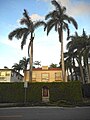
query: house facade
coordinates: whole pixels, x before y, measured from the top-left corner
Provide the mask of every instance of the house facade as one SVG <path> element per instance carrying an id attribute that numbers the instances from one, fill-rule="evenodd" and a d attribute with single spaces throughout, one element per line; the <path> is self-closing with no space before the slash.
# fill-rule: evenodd
<path id="1" fill-rule="evenodd" d="M 0 69 L 0 82 L 23 82 L 23 76 L 19 73 L 15 71 L 12 69 Z"/>
<path id="2" fill-rule="evenodd" d="M 32 73 L 32 82 L 63 82 L 62 77 L 62 72 L 61 68 L 48 68 L 48 66 L 42 66 L 42 68 L 33 68 Z M 29 70 L 28 70 L 24 72 L 24 79 L 25 81 L 29 81 Z"/>

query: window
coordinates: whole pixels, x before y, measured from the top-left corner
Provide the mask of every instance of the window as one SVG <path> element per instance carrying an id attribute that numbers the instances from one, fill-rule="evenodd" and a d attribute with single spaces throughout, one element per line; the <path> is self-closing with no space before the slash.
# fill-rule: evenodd
<path id="1" fill-rule="evenodd" d="M 49 79 L 49 73 L 42 73 L 42 81 L 48 81 Z"/>
<path id="2" fill-rule="evenodd" d="M 1 76 L 3 77 L 0 77 L 0 81 L 6 81 L 5 77 Z"/>
<path id="3" fill-rule="evenodd" d="M 5 72 L 1 72 L 1 76 L 5 76 Z"/>
<path id="4" fill-rule="evenodd" d="M 62 77 L 61 78 L 61 74 L 62 73 L 59 72 L 55 73 L 55 81 L 60 81 Z"/>
<path id="5" fill-rule="evenodd" d="M 8 72 L 6 72 L 6 76 L 10 76 L 10 73 Z"/>
<path id="6" fill-rule="evenodd" d="M 36 81 L 36 73 L 33 73 L 32 76 L 32 80 L 35 81 Z"/>

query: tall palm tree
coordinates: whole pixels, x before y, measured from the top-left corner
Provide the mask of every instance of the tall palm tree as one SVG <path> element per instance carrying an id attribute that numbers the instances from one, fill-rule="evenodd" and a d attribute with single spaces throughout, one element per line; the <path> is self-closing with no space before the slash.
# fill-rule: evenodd
<path id="1" fill-rule="evenodd" d="M 90 52 L 90 38 L 86 33 L 84 29 L 83 28 L 83 32 L 81 36 L 82 41 L 85 41 L 83 43 L 82 50 L 83 62 L 84 66 L 85 74 L 87 73 L 87 78 L 85 78 L 85 82 L 88 82 L 90 78 L 89 73 L 89 67 L 88 60 Z"/>
<path id="2" fill-rule="evenodd" d="M 75 56 L 79 67 L 80 67 L 81 76 L 81 80 L 84 84 L 85 82 L 83 70 L 84 68 L 84 72 L 86 68 L 88 71 L 87 67 L 88 69 L 88 59 L 90 48 L 90 40 L 86 34 L 83 28 L 83 33 L 80 37 L 76 32 L 74 36 L 70 36 L 69 38 L 71 38 L 67 45 L 67 47 L 68 51 L 72 51 L 74 55 L 77 55 Z"/>
<path id="3" fill-rule="evenodd" d="M 75 58 L 77 62 L 79 67 L 80 67 L 81 77 L 81 81 L 84 82 L 83 68 L 82 61 L 82 46 L 83 42 L 77 32 L 76 31 L 74 36 L 70 36 L 69 38 L 70 40 L 67 45 L 67 48 L 70 53 L 71 50 L 74 55 L 75 53 Z"/>
<path id="4" fill-rule="evenodd" d="M 34 31 L 35 31 L 36 28 L 42 25 L 46 25 L 45 24 L 43 21 L 39 21 L 33 22 L 29 16 L 26 10 L 24 9 L 23 17 L 24 16 L 20 21 L 20 24 L 25 26 L 21 28 L 21 27 L 16 29 L 9 34 L 8 36 L 11 41 L 13 37 L 17 38 L 18 39 L 22 39 L 21 44 L 21 49 L 23 49 L 23 47 L 26 43 L 27 38 L 29 37 L 28 53 L 28 54 L 30 58 L 30 69 L 29 73 L 30 71 L 29 77 L 29 81 L 32 81 L 32 74 L 33 60 L 33 42 L 35 35 Z"/>
<path id="5" fill-rule="evenodd" d="M 54 10 L 48 14 L 47 14 L 45 18 L 47 21 L 48 19 L 47 24 L 45 28 L 46 31 L 47 29 L 47 35 L 48 35 L 52 28 L 55 27 L 55 31 L 57 31 L 59 35 L 59 41 L 61 44 L 61 57 L 62 71 L 62 75 L 64 82 L 65 80 L 65 74 L 64 61 L 63 46 L 63 30 L 67 30 L 67 39 L 69 36 L 69 29 L 68 22 L 69 24 L 72 23 L 77 30 L 78 26 L 77 23 L 74 18 L 70 17 L 64 13 L 66 13 L 66 8 L 60 5 L 56 0 L 52 0 L 51 3 L 54 5 L 55 9 L 56 10 Z"/>

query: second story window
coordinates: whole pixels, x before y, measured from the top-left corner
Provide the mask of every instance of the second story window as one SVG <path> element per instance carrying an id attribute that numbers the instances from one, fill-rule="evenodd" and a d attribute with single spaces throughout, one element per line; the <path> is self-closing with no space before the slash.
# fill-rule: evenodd
<path id="1" fill-rule="evenodd" d="M 36 81 L 36 73 L 33 73 L 32 76 L 32 80 L 35 81 Z"/>
<path id="2" fill-rule="evenodd" d="M 42 73 L 42 81 L 43 81 L 47 82 L 49 79 L 49 73 Z"/>
<path id="3" fill-rule="evenodd" d="M 55 81 L 60 81 L 62 77 L 61 73 L 56 72 L 55 75 Z"/>

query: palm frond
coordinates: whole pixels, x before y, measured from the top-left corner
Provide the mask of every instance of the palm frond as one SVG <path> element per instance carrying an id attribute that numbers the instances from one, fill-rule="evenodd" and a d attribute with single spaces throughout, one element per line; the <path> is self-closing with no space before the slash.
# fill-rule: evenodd
<path id="1" fill-rule="evenodd" d="M 23 70 L 23 71 L 27 69 L 27 64 L 28 66 L 29 60 L 30 58 L 23 57 L 23 59 L 19 61 L 19 63 L 21 66 Z"/>
<path id="2" fill-rule="evenodd" d="M 66 7 L 64 5 L 62 8 L 62 13 L 63 15 L 66 11 Z"/>
<path id="3" fill-rule="evenodd" d="M 72 45 L 72 41 L 69 41 L 66 46 L 66 49 L 69 50 L 70 49 Z"/>
<path id="4" fill-rule="evenodd" d="M 77 32 L 75 32 L 75 37 L 79 37 Z"/>
<path id="5" fill-rule="evenodd" d="M 22 25 L 26 25 L 30 32 L 31 31 L 32 33 L 33 29 L 33 22 L 29 20 L 29 21 L 26 19 L 24 18 L 20 20 L 20 24 Z"/>
<path id="6" fill-rule="evenodd" d="M 48 18 L 53 18 L 53 17 L 57 11 L 55 10 L 51 12 L 50 12 L 45 16 L 45 20 L 50 19 Z"/>
<path id="7" fill-rule="evenodd" d="M 66 31 L 67 29 L 67 41 L 69 38 L 70 32 L 68 24 L 64 22 L 64 26 L 63 26 Z"/>
<path id="8" fill-rule="evenodd" d="M 76 29 L 78 29 L 78 25 L 74 18 L 73 17 L 69 17 L 70 22 L 72 22 L 72 23 Z"/>
<path id="9" fill-rule="evenodd" d="M 83 27 L 83 30 L 82 37 L 85 39 L 89 38 L 88 37 Z"/>
<path id="10" fill-rule="evenodd" d="M 70 20 L 68 15 L 64 14 L 63 13 L 62 21 L 65 20 L 63 21 L 68 21 L 69 24 L 70 22 Z"/>
<path id="11" fill-rule="evenodd" d="M 28 30 L 25 34 L 24 32 L 23 38 L 21 44 L 21 49 L 23 49 L 23 47 L 26 43 L 26 40 L 29 34 L 29 32 Z"/>
<path id="12" fill-rule="evenodd" d="M 60 12 L 60 15 L 62 11 L 62 7 L 61 6 L 56 0 L 52 0 L 51 3 L 55 6 L 56 10 Z"/>
<path id="13" fill-rule="evenodd" d="M 23 26 L 23 24 L 27 25 L 28 28 L 31 28 L 31 31 L 33 27 L 33 23 L 30 17 L 25 9 L 24 10 L 24 14 L 23 12 L 24 18 L 22 18 L 20 22 Z"/>
<path id="14" fill-rule="evenodd" d="M 64 58 L 67 58 L 68 54 L 68 52 L 65 52 L 64 54 Z"/>
<path id="15" fill-rule="evenodd" d="M 47 23 L 47 35 L 48 35 L 51 29 L 56 25 L 56 21 L 52 19 L 50 19 Z"/>
<path id="16" fill-rule="evenodd" d="M 9 34 L 8 37 L 11 41 L 13 38 L 14 37 L 18 39 L 22 39 L 21 38 L 23 35 L 27 30 L 27 28 L 18 28 L 16 29 Z"/>
<path id="17" fill-rule="evenodd" d="M 43 21 L 38 21 L 34 23 L 34 29 L 38 28 L 40 26 L 44 26 L 44 29 L 46 27 L 46 23 Z"/>
<path id="18" fill-rule="evenodd" d="M 24 9 L 24 13 L 23 14 L 25 18 L 29 21 L 30 21 L 30 18 L 26 9 Z"/>
<path id="19" fill-rule="evenodd" d="M 26 25 L 28 28 L 30 24 L 29 23 L 27 20 L 28 19 L 23 18 L 20 20 L 20 24 L 22 25 Z"/>

